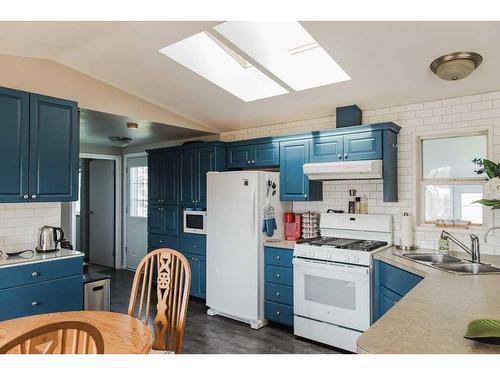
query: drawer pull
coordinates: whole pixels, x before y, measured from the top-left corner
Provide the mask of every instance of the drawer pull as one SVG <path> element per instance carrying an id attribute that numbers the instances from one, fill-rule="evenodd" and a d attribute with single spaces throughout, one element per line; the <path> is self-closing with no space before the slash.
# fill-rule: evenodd
<path id="1" fill-rule="evenodd" d="M 34 272 L 33 271 L 31 275 L 33 276 L 31 277 L 35 277 L 39 276 L 39 273 L 35 271 Z"/>
<path id="2" fill-rule="evenodd" d="M 32 307 L 36 307 L 39 306 L 39 302 L 35 301 L 32 302 Z"/>
<path id="3" fill-rule="evenodd" d="M 276 296 L 280 297 L 278 296 L 280 296 L 280 292 L 276 292 Z"/>
<path id="4" fill-rule="evenodd" d="M 198 245 L 196 244 L 194 244 L 194 248 L 198 248 Z"/>
<path id="5" fill-rule="evenodd" d="M 277 258 L 275 259 L 280 260 L 281 259 L 279 255 L 275 257 Z"/>
<path id="6" fill-rule="evenodd" d="M 280 278 L 280 274 L 278 274 L 274 275 L 278 278 Z"/>
<path id="7" fill-rule="evenodd" d="M 96 292 L 104 289 L 104 286 L 102 285 L 100 286 L 95 287 L 92 289 L 95 293 Z"/>
<path id="8" fill-rule="evenodd" d="M 280 311 L 276 311 L 276 315 L 278 316 L 282 313 Z"/>

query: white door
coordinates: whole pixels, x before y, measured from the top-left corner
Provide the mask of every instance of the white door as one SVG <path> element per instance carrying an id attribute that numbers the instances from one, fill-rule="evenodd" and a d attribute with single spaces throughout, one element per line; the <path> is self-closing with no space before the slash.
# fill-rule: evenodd
<path id="1" fill-rule="evenodd" d="M 313 319 L 363 331 L 369 328 L 371 319 L 370 298 L 370 271 L 369 267 L 354 266 L 342 264 L 293 258 L 294 282 L 294 314 Z"/>
<path id="2" fill-rule="evenodd" d="M 126 231 L 125 235 L 126 247 L 126 269 L 136 270 L 139 262 L 147 254 L 147 218 L 148 186 L 148 178 L 147 157 L 140 157 L 128 158 L 126 166 L 127 175 L 126 220 Z"/>
<path id="3" fill-rule="evenodd" d="M 90 263 L 109 267 L 115 267 L 115 165 L 114 160 L 93 160 L 90 161 L 89 170 L 89 208 L 90 212 L 89 219 L 89 259 Z"/>

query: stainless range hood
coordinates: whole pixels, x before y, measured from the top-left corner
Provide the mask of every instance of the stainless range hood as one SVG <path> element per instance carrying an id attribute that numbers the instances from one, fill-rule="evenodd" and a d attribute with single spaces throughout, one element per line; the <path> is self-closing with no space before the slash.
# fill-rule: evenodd
<path id="1" fill-rule="evenodd" d="M 307 175 L 310 180 L 340 180 L 363 179 L 382 179 L 382 170 L 383 164 L 382 160 L 364 160 L 362 161 L 349 161 L 337 162 L 315 163 L 307 163 L 303 165 L 304 174 Z"/>

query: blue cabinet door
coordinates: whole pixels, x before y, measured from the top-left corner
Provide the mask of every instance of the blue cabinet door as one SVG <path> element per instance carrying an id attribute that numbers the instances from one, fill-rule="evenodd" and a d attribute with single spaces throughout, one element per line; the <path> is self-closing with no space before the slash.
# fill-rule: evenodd
<path id="1" fill-rule="evenodd" d="M 177 236 L 179 229 L 179 210 L 178 206 L 174 205 L 167 205 L 163 206 L 155 205 L 149 205 L 148 210 L 148 232 L 151 233 L 172 236 Z"/>
<path id="2" fill-rule="evenodd" d="M 376 320 L 383 315 L 393 307 L 402 297 L 398 294 L 387 288 L 381 285 L 380 284 L 378 291 L 378 297 L 377 295 L 378 301 L 376 315 Z"/>
<path id="3" fill-rule="evenodd" d="M 196 261 L 196 256 L 192 254 L 187 253 L 183 253 L 183 254 L 186 258 L 187 259 L 190 266 L 191 272 L 191 278 L 190 295 L 193 296 L 198 297 L 199 283 L 200 285 L 199 276 L 199 262 Z"/>
<path id="4" fill-rule="evenodd" d="M 297 140 L 280 142 L 280 200 L 285 201 L 305 201 L 322 200 L 322 185 L 321 181 L 309 181 L 308 177 L 303 172 L 303 164 L 309 162 L 311 139 L 305 139 L 303 140 Z"/>
<path id="5" fill-rule="evenodd" d="M 328 162 L 339 161 L 343 160 L 343 146 L 344 148 L 343 140 L 344 140 L 343 136 L 314 136 L 312 140 L 310 156 L 310 163 L 321 162 Z"/>
<path id="6" fill-rule="evenodd" d="M 167 204 L 178 204 L 178 192 L 179 188 L 178 181 L 178 152 L 167 152 L 162 155 L 164 168 L 162 183 L 163 187 L 164 203 Z"/>
<path id="7" fill-rule="evenodd" d="M 201 298 L 206 299 L 206 258 L 203 256 L 198 256 L 198 261 L 199 283 L 199 288 L 198 290 L 200 299 Z"/>
<path id="8" fill-rule="evenodd" d="M 372 131 L 368 132 L 356 133 L 344 135 L 344 160 L 359 160 L 382 159 L 382 135 L 381 131 Z"/>
<path id="9" fill-rule="evenodd" d="M 78 198 L 79 137 L 79 117 L 77 103 L 70 101 L 30 93 L 30 151 L 29 190 L 30 200 L 35 201 L 51 202 L 74 201 Z"/>
<path id="10" fill-rule="evenodd" d="M 148 200 L 149 204 L 162 204 L 164 201 L 164 191 L 163 187 L 164 173 L 164 159 L 163 155 L 159 154 L 148 154 Z"/>
<path id="11" fill-rule="evenodd" d="M 264 143 L 256 144 L 252 146 L 252 166 L 259 167 L 270 167 L 279 165 L 279 142 L 271 142 L 269 143 Z"/>
<path id="12" fill-rule="evenodd" d="M 197 154 L 196 150 L 184 150 L 179 153 L 179 162 L 180 196 L 180 203 L 184 205 L 191 205 L 195 204 L 196 198 L 196 168 Z"/>
<path id="13" fill-rule="evenodd" d="M 241 168 L 245 168 L 249 166 L 251 162 L 252 154 L 252 146 L 249 144 L 244 144 L 246 145 L 232 146 L 228 147 L 227 151 L 228 159 L 228 168 L 233 169 Z"/>
<path id="14" fill-rule="evenodd" d="M 0 202 L 14 202 L 27 201 L 29 192 L 28 190 L 29 134 L 29 94 L 25 92 L 4 88 L 0 88 L 0 169 L 1 173 L 0 184 Z"/>
<path id="15" fill-rule="evenodd" d="M 216 157 L 214 148 L 205 148 L 197 151 L 197 158 L 196 193 L 195 206 L 206 207 L 207 182 L 207 173 L 211 171 L 215 171 L 216 167 L 215 162 L 215 157 Z"/>

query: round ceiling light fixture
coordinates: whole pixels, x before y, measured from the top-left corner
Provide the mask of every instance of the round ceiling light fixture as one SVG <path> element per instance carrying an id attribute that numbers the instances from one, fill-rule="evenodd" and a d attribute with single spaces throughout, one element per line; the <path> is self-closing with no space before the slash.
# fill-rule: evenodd
<path id="1" fill-rule="evenodd" d="M 474 52 L 454 52 L 442 56 L 434 60 L 430 65 L 430 69 L 440 78 L 444 80 L 453 81 L 462 79 L 470 75 L 474 69 L 480 65 L 482 61 L 482 56 Z"/>
<path id="2" fill-rule="evenodd" d="M 114 146 L 121 147 L 125 147 L 129 145 L 132 140 L 131 138 L 118 136 L 113 136 L 115 137 L 109 137 L 109 139 Z"/>

